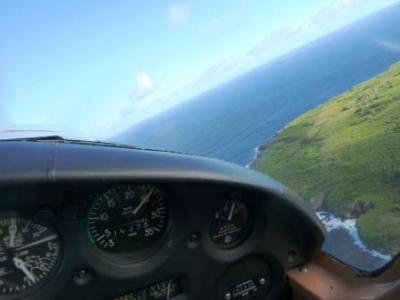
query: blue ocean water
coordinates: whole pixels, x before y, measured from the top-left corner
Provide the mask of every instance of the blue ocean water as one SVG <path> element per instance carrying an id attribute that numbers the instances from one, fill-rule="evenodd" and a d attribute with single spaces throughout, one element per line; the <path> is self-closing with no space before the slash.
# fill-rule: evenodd
<path id="1" fill-rule="evenodd" d="M 392 64 L 400 59 L 400 51 L 387 45 L 400 45 L 400 5 L 397 5 L 327 36 L 291 53 L 257 68 L 233 80 L 215 88 L 134 127 L 113 138 L 113 141 L 149 148 L 172 150 L 218 158 L 242 165 L 246 165 L 253 159 L 255 148 L 266 141 L 295 117 L 385 70 Z"/>
<path id="2" fill-rule="evenodd" d="M 140 124 L 110 139 L 115 142 L 129 144 L 146 148 L 170 150 L 218 158 L 245 166 L 253 160 L 257 146 L 265 143 L 295 117 L 325 102 L 331 98 L 384 71 L 400 59 L 400 3 L 322 38 L 306 46 L 259 67 Z M 385 256 L 375 255 L 373 250 L 369 251 L 359 246 L 360 242 L 354 239 L 354 232 L 346 231 L 346 226 L 342 226 L 337 230 L 333 230 L 328 234 L 325 249 L 336 256 L 364 270 L 372 270 L 386 263 Z M 347 224 L 345 220 L 336 219 L 338 224 Z M 332 222 L 334 216 L 328 216 L 325 222 Z"/>

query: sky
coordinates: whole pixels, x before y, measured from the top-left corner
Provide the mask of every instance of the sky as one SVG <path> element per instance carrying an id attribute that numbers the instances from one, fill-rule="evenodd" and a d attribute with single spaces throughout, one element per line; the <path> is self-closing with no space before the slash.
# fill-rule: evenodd
<path id="1" fill-rule="evenodd" d="M 70 0 L 66 1 L 38 0 L 1 0 L 0 5 L 0 128 L 9 128 L 15 124 L 42 125 L 49 128 L 57 126 L 75 130 L 94 139 L 106 139 L 142 121 L 255 67 L 366 16 L 398 0 L 238 0 L 142 1 Z"/>

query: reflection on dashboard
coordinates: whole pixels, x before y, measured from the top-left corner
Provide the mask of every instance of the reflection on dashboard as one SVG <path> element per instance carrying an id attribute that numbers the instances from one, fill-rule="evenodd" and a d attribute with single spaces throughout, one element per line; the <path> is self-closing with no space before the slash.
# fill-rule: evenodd
<path id="1" fill-rule="evenodd" d="M 47 280 L 56 270 L 61 258 L 61 243 L 58 233 L 51 227 L 40 224 L 36 221 L 20 217 L 17 215 L 3 216 L 0 217 L 0 294 L 5 295 L 18 294 L 22 292 L 28 291 Z"/>
<path id="2" fill-rule="evenodd" d="M 110 189 L 96 198 L 91 205 L 87 217 L 87 225 L 89 238 L 91 242 L 104 251 L 121 254 L 137 252 L 150 247 L 159 240 L 163 233 L 165 232 L 168 220 L 168 207 L 162 192 L 158 187 L 151 185 L 119 185 Z"/>

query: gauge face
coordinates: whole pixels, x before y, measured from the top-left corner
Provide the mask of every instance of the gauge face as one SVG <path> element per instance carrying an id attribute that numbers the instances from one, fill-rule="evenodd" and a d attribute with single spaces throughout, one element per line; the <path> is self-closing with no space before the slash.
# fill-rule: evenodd
<path id="1" fill-rule="evenodd" d="M 251 221 L 247 207 L 242 201 L 226 201 L 223 206 L 213 213 L 212 219 L 209 226 L 209 234 L 211 239 L 218 248 L 231 248 L 242 242 L 246 237 L 249 232 L 251 225 Z"/>
<path id="2" fill-rule="evenodd" d="M 11 295 L 26 291 L 33 288 L 47 279 L 55 272 L 60 260 L 61 242 L 58 234 L 53 228 L 41 225 L 36 223 L 32 220 L 15 217 L 0 219 L 0 295 Z"/>
<path id="3" fill-rule="evenodd" d="M 152 246 L 161 238 L 166 229 L 168 221 L 168 213 L 167 204 L 160 189 L 151 185 L 120 185 L 112 188 L 94 200 L 89 210 L 87 218 L 88 225 L 87 226 L 90 241 L 101 249 L 111 253 L 124 254 L 137 252 Z"/>

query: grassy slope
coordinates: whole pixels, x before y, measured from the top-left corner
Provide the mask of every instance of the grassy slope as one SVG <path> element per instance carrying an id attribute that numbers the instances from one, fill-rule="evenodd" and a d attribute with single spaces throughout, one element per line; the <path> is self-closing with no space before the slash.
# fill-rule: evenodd
<path id="1" fill-rule="evenodd" d="M 328 196 L 326 203 L 329 209 L 342 216 L 348 215 L 352 204 L 360 201 L 373 204 L 374 208 L 367 211 L 359 220 L 360 233 L 367 244 L 384 252 L 393 254 L 400 251 L 400 63 L 394 65 L 386 72 L 355 87 L 350 91 L 331 100 L 325 104 L 304 114 L 287 125 L 255 162 L 252 167 L 281 181 L 306 199 L 324 193 Z"/>

